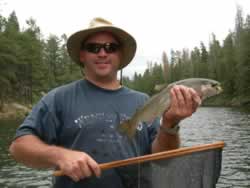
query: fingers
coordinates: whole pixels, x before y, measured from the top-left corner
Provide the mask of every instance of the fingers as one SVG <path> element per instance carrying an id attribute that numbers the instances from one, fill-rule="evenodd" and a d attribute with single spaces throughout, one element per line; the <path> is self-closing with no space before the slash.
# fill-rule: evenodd
<path id="1" fill-rule="evenodd" d="M 180 91 L 183 96 L 184 100 L 184 102 L 183 106 L 184 106 L 184 104 L 187 109 L 191 109 L 193 106 L 192 93 L 191 95 L 190 88 L 184 87 L 185 86 L 180 86 Z"/>
<path id="2" fill-rule="evenodd" d="M 77 182 L 82 178 L 82 174 L 77 163 L 72 163 L 71 165 L 66 167 L 63 169 L 61 170 L 63 170 L 63 174 L 70 177 L 73 181 Z"/>
<path id="3" fill-rule="evenodd" d="M 171 94 L 171 106 L 169 114 L 173 117 L 177 117 L 174 119 L 181 120 L 186 117 L 190 116 L 196 111 L 198 107 L 201 103 L 201 100 L 199 96 L 195 90 L 191 88 L 185 86 L 179 85 L 177 85 L 173 87 L 170 92 Z"/>
<path id="4" fill-rule="evenodd" d="M 88 165 L 92 172 L 98 177 L 102 176 L 101 175 L 101 170 L 99 166 L 96 162 L 97 161 L 95 161 L 91 158 L 89 158 L 88 163 Z"/>
<path id="5" fill-rule="evenodd" d="M 78 163 L 78 170 L 79 168 L 77 175 L 78 179 L 79 178 L 78 182 L 81 179 L 87 178 L 93 175 L 93 174 L 98 177 L 100 177 L 101 173 L 100 167 L 99 166 L 91 157 L 87 155 L 85 160 L 80 160 Z"/>
<path id="6" fill-rule="evenodd" d="M 192 115 L 193 111 L 192 108 L 193 110 L 192 100 L 193 102 L 191 95 L 189 91 L 189 88 L 182 86 L 178 86 L 174 87 L 174 90 L 177 97 L 176 96 L 177 102 L 176 100 L 177 105 L 175 106 L 179 107 L 176 109 L 178 119 L 182 119 L 184 118 Z"/>
<path id="7" fill-rule="evenodd" d="M 100 177 L 101 173 L 101 170 L 97 162 L 92 159 L 89 155 L 83 152 L 79 152 L 73 151 L 72 152 L 71 158 L 72 157 L 74 158 L 67 159 L 61 167 L 60 167 L 63 172 L 63 174 L 70 177 L 73 181 L 77 182 L 85 178 L 87 178 L 93 175 L 93 174 L 97 176 L 98 177 Z"/>
<path id="8" fill-rule="evenodd" d="M 172 88 L 170 91 L 171 103 L 171 107 L 174 107 L 178 105 L 177 100 L 178 102 L 177 96 L 176 92 L 177 94 L 177 92 L 175 88 Z"/>
<path id="9" fill-rule="evenodd" d="M 202 102 L 200 97 L 196 91 L 192 88 L 190 88 L 190 92 L 192 93 L 192 98 L 197 105 L 198 106 L 200 106 Z"/>
<path id="10" fill-rule="evenodd" d="M 178 100 L 180 104 L 186 104 L 190 106 L 194 102 L 198 104 L 199 106 L 201 103 L 201 99 L 197 92 L 192 88 L 187 87 L 180 85 L 173 87 L 173 89 L 177 97 L 177 101 Z"/>
<path id="11" fill-rule="evenodd" d="M 90 170 L 87 160 L 86 162 L 84 161 L 80 161 L 79 164 L 80 169 L 81 173 L 81 175 L 80 173 L 81 179 L 82 179 L 86 177 L 90 177 L 92 174 L 91 168 Z"/>
<path id="12" fill-rule="evenodd" d="M 181 89 L 181 86 L 175 86 L 173 89 L 174 92 L 176 97 L 176 106 L 181 107 L 185 105 L 186 101 L 184 97 L 183 91 L 182 90 L 184 89 Z"/>

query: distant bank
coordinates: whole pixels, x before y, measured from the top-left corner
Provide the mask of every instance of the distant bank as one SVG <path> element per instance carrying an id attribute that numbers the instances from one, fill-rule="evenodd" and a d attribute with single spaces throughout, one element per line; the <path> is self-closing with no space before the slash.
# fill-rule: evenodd
<path id="1" fill-rule="evenodd" d="M 232 107 L 250 107 L 250 97 L 244 96 L 240 96 L 234 97 L 230 96 L 226 96 L 222 94 L 221 95 L 210 98 L 205 101 L 204 101 L 203 105 L 208 106 L 215 106 Z"/>
<path id="2" fill-rule="evenodd" d="M 245 96 L 235 98 L 227 96 L 219 95 L 220 96 L 213 97 L 204 101 L 203 106 L 207 106 L 234 107 L 239 107 L 248 108 L 248 106 L 250 110 L 250 97 L 243 97 Z M 0 111 L 0 119 L 22 119 L 26 116 L 28 115 L 32 108 L 32 106 L 30 105 L 26 105 L 20 104 L 16 102 L 11 102 L 13 103 L 4 104 L 3 108 Z"/>
<path id="3" fill-rule="evenodd" d="M 5 103 L 0 111 L 0 119 L 21 119 L 28 115 L 28 114 L 31 110 L 32 106 L 30 105 L 25 105 L 14 102 L 12 103 Z"/>

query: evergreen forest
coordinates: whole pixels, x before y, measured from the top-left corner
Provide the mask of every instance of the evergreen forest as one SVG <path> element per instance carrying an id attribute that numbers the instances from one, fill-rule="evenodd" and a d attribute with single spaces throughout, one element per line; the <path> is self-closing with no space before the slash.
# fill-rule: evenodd
<path id="1" fill-rule="evenodd" d="M 23 104 L 34 104 L 46 93 L 50 90 L 58 86 L 83 78 L 84 74 L 80 67 L 71 60 L 67 53 L 66 45 L 67 37 L 65 34 L 61 36 L 51 35 L 45 38 L 35 20 L 31 18 L 27 20 L 25 28 L 20 26 L 16 13 L 14 11 L 7 17 L 0 16 L 0 112 L 4 104 L 13 101 Z M 197 77 L 216 79 L 222 83 L 224 91 L 220 100 L 226 105 L 236 104 L 243 105 L 250 103 L 250 14 L 243 18 L 243 11 L 241 7 L 237 7 L 237 13 L 235 17 L 235 26 L 227 35 L 222 42 L 216 39 L 216 34 L 211 34 L 211 38 L 207 47 L 201 40 L 200 45 L 192 49 L 172 50 L 170 54 L 162 52 L 161 62 L 144 62 L 148 65 L 143 74 L 135 73 L 133 78 L 123 76 L 123 84 L 129 87 L 146 93 L 152 96 L 155 92 L 155 85 L 167 83 L 186 78 Z"/>

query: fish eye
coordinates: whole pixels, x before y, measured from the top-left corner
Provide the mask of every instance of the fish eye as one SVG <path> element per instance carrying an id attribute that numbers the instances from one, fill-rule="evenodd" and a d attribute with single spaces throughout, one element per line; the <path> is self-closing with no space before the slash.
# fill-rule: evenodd
<path id="1" fill-rule="evenodd" d="M 211 84 L 212 87 L 215 87 L 219 85 L 216 83 Z"/>

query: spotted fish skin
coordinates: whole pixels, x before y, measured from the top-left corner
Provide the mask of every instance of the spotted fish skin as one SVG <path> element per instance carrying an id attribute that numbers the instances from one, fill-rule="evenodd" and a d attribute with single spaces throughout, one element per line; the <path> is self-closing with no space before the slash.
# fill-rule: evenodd
<path id="1" fill-rule="evenodd" d="M 156 118 L 156 117 L 160 117 L 163 113 L 163 112 L 169 108 L 171 103 L 170 92 L 171 88 L 176 85 L 183 85 L 187 87 L 193 88 L 198 94 L 201 97 L 202 101 L 209 97 L 217 95 L 222 92 L 222 88 L 220 83 L 217 81 L 211 79 L 199 78 L 188 78 L 190 79 L 179 80 L 181 81 L 174 82 L 165 87 L 158 93 L 152 97 L 145 103 L 143 107 L 137 109 L 133 116 L 128 120 L 123 121 L 118 127 L 118 131 L 123 134 L 125 134 L 129 137 L 131 138 L 135 135 L 136 129 L 137 127 L 140 122 L 149 122 Z"/>

